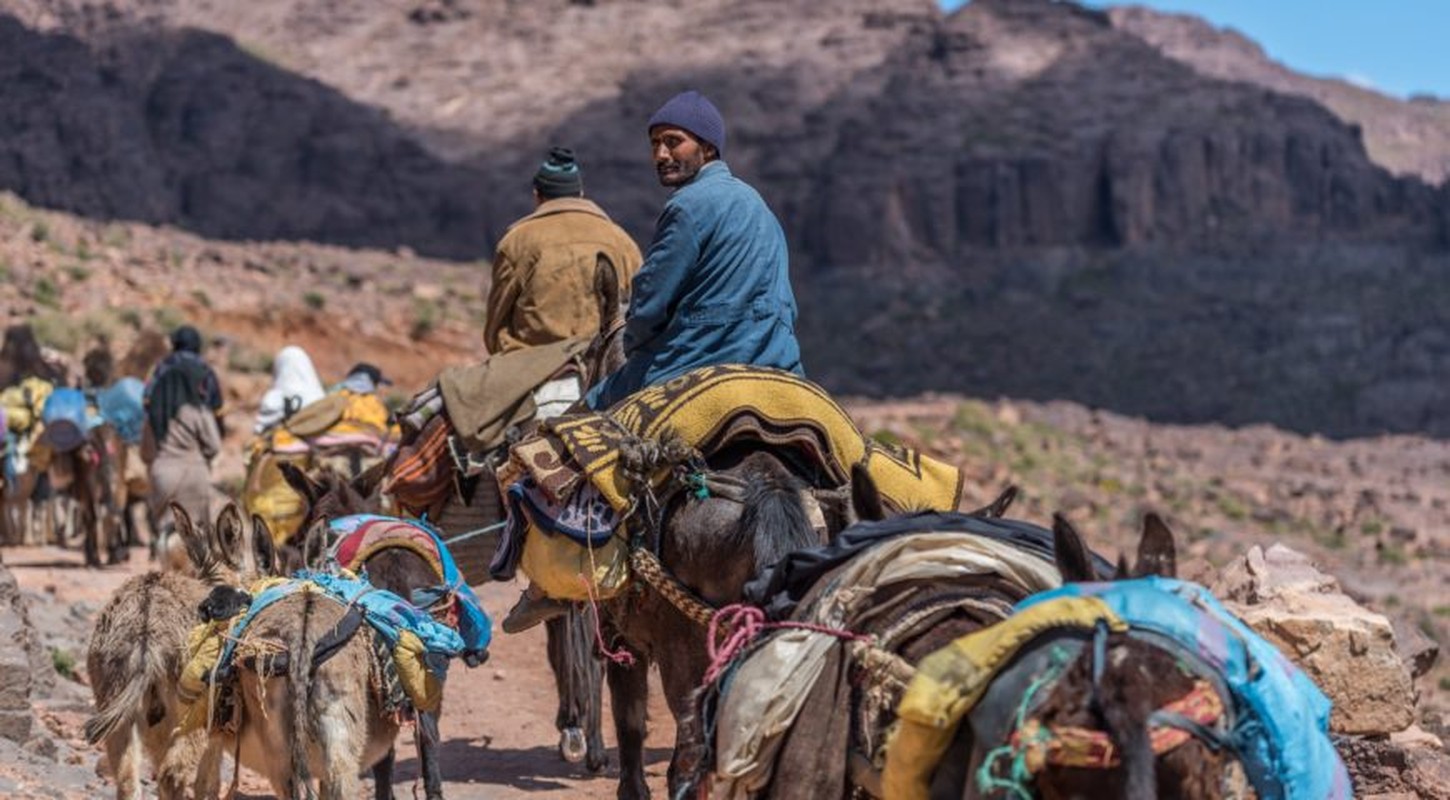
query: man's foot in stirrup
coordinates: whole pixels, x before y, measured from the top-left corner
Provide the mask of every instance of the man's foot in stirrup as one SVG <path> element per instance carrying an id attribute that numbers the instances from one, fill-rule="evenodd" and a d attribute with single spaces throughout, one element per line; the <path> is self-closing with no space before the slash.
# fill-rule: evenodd
<path id="1" fill-rule="evenodd" d="M 569 603 L 551 598 L 530 584 L 503 620 L 501 625 L 505 633 L 516 634 L 529 629 L 541 623 L 564 614 L 569 610 Z"/>

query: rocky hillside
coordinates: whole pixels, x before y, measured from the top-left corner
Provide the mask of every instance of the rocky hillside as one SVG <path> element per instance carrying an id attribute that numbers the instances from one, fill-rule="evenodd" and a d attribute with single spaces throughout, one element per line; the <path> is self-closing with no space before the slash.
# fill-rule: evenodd
<path id="1" fill-rule="evenodd" d="M 1108 10 L 1113 26 L 1142 38 L 1167 55 L 1211 77 L 1257 85 L 1276 92 L 1307 97 L 1319 102 L 1345 121 L 1360 128 L 1370 159 L 1399 175 L 1416 175 L 1431 185 L 1443 183 L 1450 174 L 1450 102 L 1430 96 L 1415 96 L 1406 103 L 1342 79 L 1320 78 L 1298 73 L 1272 60 L 1259 45 L 1234 30 L 1217 28 L 1193 16 L 1162 13 L 1140 7 L 1119 7 Z"/>
<path id="2" fill-rule="evenodd" d="M 931 390 L 1079 401 L 1172 422 L 1261 422 L 1342 436 L 1387 431 L 1449 433 L 1450 337 L 1434 312 L 1450 294 L 1450 190 L 1388 171 L 1432 176 L 1439 145 L 1428 132 L 1394 143 L 1375 132 L 1423 106 L 1355 93 L 1352 107 L 1271 63 L 1247 43 L 1138 13 L 1107 14 L 1052 0 L 978 0 L 947 16 L 930 0 L 851 0 L 821 4 L 695 0 L 666 5 L 638 0 L 368 0 L 320 4 L 311 0 L 0 0 L 0 183 L 35 204 L 98 218 L 164 222 L 220 239 L 306 239 L 467 259 L 483 258 L 509 221 L 527 209 L 527 177 L 548 143 L 570 143 L 583 153 L 589 191 L 644 240 L 663 196 L 643 159 L 641 121 L 671 91 L 696 85 L 728 111 L 731 166 L 761 188 L 787 227 L 802 304 L 807 369 L 831 389 L 885 395 Z"/>

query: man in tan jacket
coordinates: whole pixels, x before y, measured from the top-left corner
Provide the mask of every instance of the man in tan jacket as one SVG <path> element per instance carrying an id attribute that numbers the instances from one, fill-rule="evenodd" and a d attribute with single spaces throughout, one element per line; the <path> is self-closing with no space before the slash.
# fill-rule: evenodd
<path id="1" fill-rule="evenodd" d="M 499 243 L 494 260 L 484 339 L 489 352 L 495 354 L 550 344 L 570 337 L 592 337 L 600 326 L 599 303 L 593 292 L 597 255 L 602 251 L 616 268 L 622 293 L 626 295 L 643 258 L 637 245 L 598 205 L 583 197 L 582 173 L 571 149 L 554 146 L 532 180 L 536 211 L 514 223 Z M 519 632 L 568 610 L 568 604 L 551 600 L 530 587 L 501 623 L 507 633 Z"/>
<path id="2" fill-rule="evenodd" d="M 512 224 L 498 246 L 493 263 L 484 339 L 488 350 L 495 354 L 556 342 L 573 336 L 593 337 L 601 323 L 593 286 L 597 253 L 604 252 L 619 272 L 620 286 L 626 294 L 643 258 L 637 245 L 597 204 L 583 197 L 582 174 L 573 152 L 568 148 L 554 147 L 532 180 L 536 211 Z"/>

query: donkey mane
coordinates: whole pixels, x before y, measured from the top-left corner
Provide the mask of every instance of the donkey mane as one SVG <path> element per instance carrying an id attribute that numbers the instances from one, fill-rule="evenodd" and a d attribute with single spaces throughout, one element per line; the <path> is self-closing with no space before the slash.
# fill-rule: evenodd
<path id="1" fill-rule="evenodd" d="M 740 521 L 734 532 L 735 543 L 743 553 L 748 547 L 753 550 L 757 569 L 777 562 L 789 552 L 816 544 L 814 529 L 801 500 L 801 493 L 806 487 L 803 481 L 783 469 L 753 464 L 748 472 Z"/>

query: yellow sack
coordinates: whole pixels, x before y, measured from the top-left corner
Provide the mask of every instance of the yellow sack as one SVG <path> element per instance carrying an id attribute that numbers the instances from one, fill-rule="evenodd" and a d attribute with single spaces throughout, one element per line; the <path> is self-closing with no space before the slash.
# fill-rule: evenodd
<path id="1" fill-rule="evenodd" d="M 4 405 L 6 426 L 13 432 L 24 433 L 40 422 L 41 411 L 47 399 L 55 388 L 51 383 L 40 378 L 32 376 L 24 379 L 19 383 L 0 391 L 0 405 Z"/>
<path id="2" fill-rule="evenodd" d="M 427 713 L 436 712 L 441 704 L 442 684 L 425 663 L 426 647 L 414 633 L 405 629 L 399 629 L 399 642 L 392 651 L 401 686 L 416 710 Z"/>
<path id="3" fill-rule="evenodd" d="M 242 497 L 244 507 L 249 515 L 255 514 L 264 520 L 275 544 L 280 545 L 292 539 L 300 527 L 306 512 L 306 504 L 303 498 L 287 483 L 278 466 L 285 461 L 305 471 L 311 469 L 311 458 L 307 452 L 286 455 L 273 452 L 260 440 L 254 446 Z"/>
<path id="4" fill-rule="evenodd" d="M 590 599 L 590 590 L 586 585 L 586 579 L 592 586 L 595 600 L 614 597 L 629 583 L 628 545 L 622 536 L 614 535 L 605 545 L 591 549 L 583 546 L 566 536 L 546 533 L 529 522 L 519 566 L 535 585 L 549 596 L 561 600 L 584 601 Z"/>

